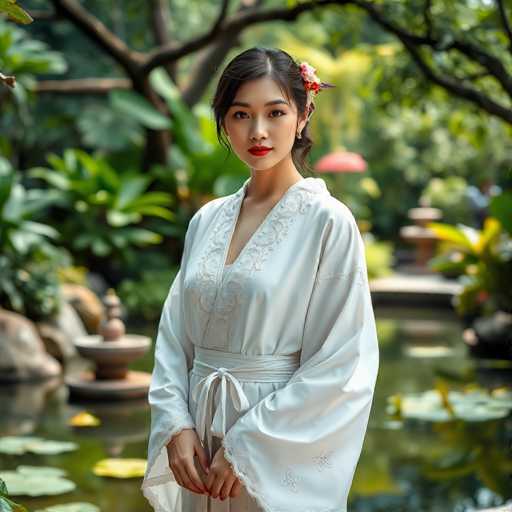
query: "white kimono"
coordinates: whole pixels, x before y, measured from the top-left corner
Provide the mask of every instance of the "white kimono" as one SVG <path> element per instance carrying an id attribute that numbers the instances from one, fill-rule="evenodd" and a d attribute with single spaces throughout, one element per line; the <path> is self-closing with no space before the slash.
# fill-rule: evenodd
<path id="1" fill-rule="evenodd" d="M 149 394 L 151 421 L 147 469 L 141 488 L 156 512 L 344 512 L 368 423 L 379 364 L 378 341 L 367 276 L 364 244 L 351 210 L 330 194 L 322 178 L 308 177 L 293 184 L 263 220 L 232 265 L 224 267 L 230 242 L 250 178 L 233 194 L 211 200 L 195 213 L 188 226 L 180 269 L 173 282 L 162 310 L 156 343 L 155 362 Z M 222 500 L 194 493 L 177 484 L 169 467 L 166 446 L 171 437 L 185 428 L 195 428 L 208 452 L 213 455 L 222 442 L 226 456 L 243 485 L 241 496 Z M 197 471 L 206 478 L 196 458 Z"/>

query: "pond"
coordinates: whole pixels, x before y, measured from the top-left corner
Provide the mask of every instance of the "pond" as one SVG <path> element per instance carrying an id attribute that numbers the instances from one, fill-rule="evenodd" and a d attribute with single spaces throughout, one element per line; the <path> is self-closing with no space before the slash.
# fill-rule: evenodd
<path id="1" fill-rule="evenodd" d="M 511 415 L 503 419 L 469 423 L 461 422 L 439 423 L 408 421 L 403 424 L 391 420 L 386 410 L 388 396 L 398 393 L 422 392 L 433 388 L 440 379 L 453 390 L 469 383 L 492 386 L 500 385 L 503 374 L 510 374 L 510 370 L 490 361 L 477 363 L 467 355 L 460 323 L 453 313 L 445 310 L 393 308 L 378 306 L 375 310 L 378 325 L 381 359 L 373 408 L 366 439 L 349 498 L 350 512 L 468 511 L 501 504 L 512 497 L 512 476 L 511 452 L 512 426 Z M 13 498 L 32 511 L 56 504 L 81 501 L 94 503 L 104 512 L 152 512 L 151 508 L 139 490 L 141 478 L 119 479 L 96 476 L 91 470 L 97 461 L 108 457 L 145 458 L 150 418 L 149 408 L 145 400 L 124 403 L 92 404 L 68 403 L 67 389 L 62 385 L 39 383 L 30 385 L 0 386 L 0 435 L 27 435 L 78 443 L 79 450 L 53 455 L 0 455 L 1 470 L 14 469 L 20 465 L 61 467 L 77 486 L 75 490 L 58 496 Z M 85 409 L 103 420 L 100 427 L 78 429 L 68 426 L 68 419 Z M 151 371 L 153 354 L 149 353 L 132 365 L 133 369 Z M 132 327 L 128 331 L 155 336 L 157 327 L 152 325 L 141 329 Z"/>

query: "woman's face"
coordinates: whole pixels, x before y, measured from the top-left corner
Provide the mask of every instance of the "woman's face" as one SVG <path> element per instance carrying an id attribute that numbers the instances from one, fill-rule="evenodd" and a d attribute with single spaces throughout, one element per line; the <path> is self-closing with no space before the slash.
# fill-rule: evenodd
<path id="1" fill-rule="evenodd" d="M 296 105 L 288 102 L 276 83 L 269 76 L 248 81 L 241 85 L 234 99 L 224 118 L 224 130 L 237 156 L 252 169 L 268 169 L 285 160 L 291 159 L 291 151 L 297 132 L 301 132 L 305 124 L 305 118 L 298 120 Z M 254 155 L 248 150 L 255 145 L 260 145 L 272 148 L 269 152 L 262 156 Z"/>

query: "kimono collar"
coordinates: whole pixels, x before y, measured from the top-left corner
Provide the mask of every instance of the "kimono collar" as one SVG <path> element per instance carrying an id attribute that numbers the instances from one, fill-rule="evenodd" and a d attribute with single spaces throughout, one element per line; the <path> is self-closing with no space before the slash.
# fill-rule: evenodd
<path id="1" fill-rule="evenodd" d="M 330 195 L 325 182 L 322 178 L 312 177 L 306 177 L 290 186 L 289 189 L 285 192 L 286 194 L 293 189 L 301 189 L 308 190 L 315 193 L 321 194 L 325 194 Z M 248 177 L 236 193 L 234 194 L 238 197 L 236 198 L 245 197 L 247 188 L 252 177 Z"/>

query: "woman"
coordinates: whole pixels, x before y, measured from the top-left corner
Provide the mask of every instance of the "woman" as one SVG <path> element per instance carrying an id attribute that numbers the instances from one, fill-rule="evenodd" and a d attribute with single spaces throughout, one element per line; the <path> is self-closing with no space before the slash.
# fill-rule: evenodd
<path id="1" fill-rule="evenodd" d="M 222 73 L 213 103 L 219 139 L 224 131 L 238 157 L 250 168 L 251 175 L 237 192 L 208 202 L 195 213 L 188 226 L 181 265 L 163 307 L 156 344 L 155 363 L 149 395 L 152 419 L 148 451 L 148 468 L 141 489 L 157 512 L 343 512 L 367 428 L 379 362 L 378 342 L 367 277 L 364 244 L 350 209 L 330 194 L 321 178 L 300 176 L 295 163 L 303 161 L 313 142 L 306 135 L 309 118 L 314 109 L 313 96 L 329 85 L 321 82 L 307 62 L 299 66 L 285 51 L 253 47 L 234 58 Z"/>

